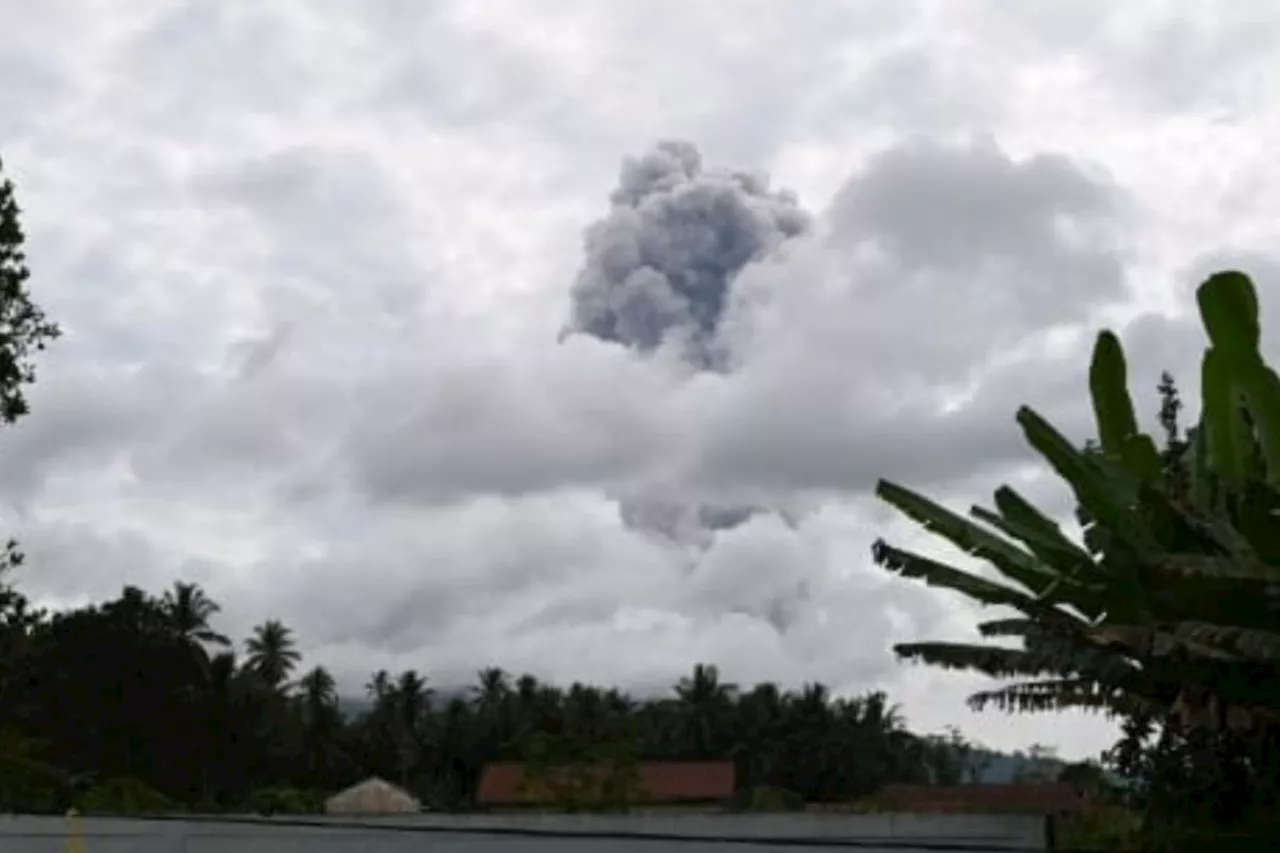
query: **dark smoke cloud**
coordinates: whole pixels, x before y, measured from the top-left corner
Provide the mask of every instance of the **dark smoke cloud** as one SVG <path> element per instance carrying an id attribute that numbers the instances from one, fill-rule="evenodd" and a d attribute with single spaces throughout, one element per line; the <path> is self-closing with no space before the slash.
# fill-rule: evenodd
<path id="1" fill-rule="evenodd" d="M 704 169 L 699 151 L 688 142 L 664 141 L 642 157 L 624 160 L 617 188 L 610 194 L 611 212 L 585 231 L 585 262 L 572 288 L 572 315 L 567 330 L 622 344 L 642 354 L 667 343 L 679 347 L 686 362 L 700 370 L 727 370 L 726 352 L 716 338 L 735 278 L 743 268 L 810 228 L 811 219 L 789 191 L 771 191 L 766 178 L 735 171 Z M 709 548 L 717 531 L 733 529 L 769 508 L 747 505 L 703 504 L 651 490 L 619 497 L 619 516 L 627 527 L 701 549 Z"/>
<path id="2" fill-rule="evenodd" d="M 793 530 L 797 530 L 808 510 L 795 501 L 789 506 L 765 506 L 756 504 L 698 501 L 683 497 L 668 490 L 650 488 L 615 496 L 621 521 L 630 529 L 656 535 L 671 542 L 704 550 L 712 545 L 716 533 L 736 528 L 758 516 L 771 515 Z"/>
<path id="3" fill-rule="evenodd" d="M 769 253 L 781 243 L 808 230 L 811 219 L 789 191 L 770 191 L 767 179 L 739 172 L 705 170 L 698 150 L 688 142 L 665 141 L 641 157 L 624 161 L 608 215 L 585 232 L 586 260 L 572 290 L 572 316 L 567 331 L 584 333 L 646 353 L 667 342 L 680 347 L 688 363 L 702 369 L 723 370 L 726 357 L 715 339 L 734 278 L 745 266 Z"/>
<path id="4" fill-rule="evenodd" d="M 618 498 L 619 515 L 625 526 L 631 529 L 659 535 L 673 542 L 705 549 L 711 545 L 715 532 L 731 529 L 745 523 L 756 514 L 768 511 L 761 507 L 708 504 L 697 504 L 655 491 L 627 494 Z"/>

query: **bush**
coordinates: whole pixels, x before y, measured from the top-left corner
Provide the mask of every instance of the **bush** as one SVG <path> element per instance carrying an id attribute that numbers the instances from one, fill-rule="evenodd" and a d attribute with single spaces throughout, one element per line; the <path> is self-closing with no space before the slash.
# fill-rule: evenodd
<path id="1" fill-rule="evenodd" d="M 92 814 L 112 814 L 127 815 L 183 812 L 182 805 L 137 779 L 130 777 L 113 777 L 92 786 L 80 799 L 80 811 Z"/>
<path id="2" fill-rule="evenodd" d="M 323 798 L 317 794 L 289 787 L 273 787 L 254 790 L 245 801 L 245 810 L 252 813 L 267 816 L 278 814 L 315 814 L 323 812 Z"/>
<path id="3" fill-rule="evenodd" d="M 730 807 L 734 810 L 752 812 L 774 812 L 801 811 L 806 807 L 803 797 L 788 790 L 778 787 L 762 785 L 740 791 L 734 797 Z"/>
<path id="4" fill-rule="evenodd" d="M 72 801 L 72 787 L 68 775 L 57 768 L 24 756 L 0 754 L 0 811 L 14 813 L 63 813 Z"/>
<path id="5" fill-rule="evenodd" d="M 849 802 L 842 811 L 853 814 L 878 814 L 895 811 L 892 803 L 880 794 L 878 793 Z"/>
<path id="6" fill-rule="evenodd" d="M 1125 808 L 1113 806 L 1105 806 L 1092 809 L 1083 813 L 1057 819 L 1055 824 L 1057 847 L 1062 850 L 1132 850 L 1139 847 L 1141 820 L 1139 815 Z"/>

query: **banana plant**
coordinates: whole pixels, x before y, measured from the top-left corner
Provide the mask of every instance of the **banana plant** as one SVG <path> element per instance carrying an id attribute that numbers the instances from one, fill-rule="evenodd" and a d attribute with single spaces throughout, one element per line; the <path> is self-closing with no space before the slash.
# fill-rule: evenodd
<path id="1" fill-rule="evenodd" d="M 980 603 L 1014 608 L 1022 616 L 985 622 L 978 627 L 983 636 L 1021 638 L 1023 648 L 951 643 L 912 643 L 894 647 L 902 658 L 1028 680 L 971 697 L 971 702 L 1030 710 L 1079 705 L 1125 713 L 1169 707 L 1187 693 L 1188 684 L 1212 686 L 1228 704 L 1280 707 L 1275 688 L 1254 689 L 1253 681 L 1280 673 L 1280 621 L 1266 593 L 1280 589 L 1280 498 L 1280 380 L 1261 357 L 1257 300 L 1250 280 L 1239 272 L 1212 275 L 1196 292 L 1209 343 L 1202 364 L 1202 414 L 1180 466 L 1183 478 L 1171 478 L 1154 439 L 1140 429 L 1127 385 L 1127 368 L 1120 340 L 1108 330 L 1098 335 L 1088 376 L 1099 441 L 1096 447 L 1078 448 L 1028 406 L 1018 410 L 1017 420 L 1027 441 L 1072 489 L 1084 528 L 1083 541 L 1074 543 L 1054 521 L 1006 485 L 996 491 L 994 510 L 974 506 L 967 519 L 897 484 L 880 481 L 876 494 L 917 522 L 995 569 L 998 581 L 877 541 L 872 556 L 889 570 L 964 594 Z"/>
<path id="2" fill-rule="evenodd" d="M 1231 271 L 1215 274 L 1199 288 L 1197 295 L 1200 311 L 1210 342 L 1202 361 L 1203 426 L 1207 435 L 1210 468 L 1229 486 L 1240 488 L 1249 479 L 1260 479 L 1273 487 L 1280 485 L 1280 380 L 1263 359 L 1260 349 L 1260 328 L 1257 298 L 1251 281 L 1242 273 Z M 1251 463 L 1255 446 L 1260 447 L 1264 463 L 1260 471 Z"/>

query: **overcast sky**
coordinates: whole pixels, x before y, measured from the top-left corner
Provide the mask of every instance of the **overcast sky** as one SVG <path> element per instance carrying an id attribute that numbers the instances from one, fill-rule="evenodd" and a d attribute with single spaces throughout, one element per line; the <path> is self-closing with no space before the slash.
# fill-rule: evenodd
<path id="1" fill-rule="evenodd" d="M 0 435 L 0 519 L 30 553 L 20 584 L 40 601 L 66 605 L 117 594 L 126 582 L 158 591 L 179 577 L 200 582 L 225 607 L 221 627 L 238 636 L 270 616 L 294 626 L 305 652 L 356 693 L 372 670 L 416 667 L 441 685 L 468 681 L 481 665 L 650 690 L 671 684 L 697 661 L 715 662 L 732 682 L 822 680 L 838 691 L 887 690 L 919 730 L 951 725 L 1004 749 L 1045 741 L 1070 756 L 1097 754 L 1116 733 L 1098 718 L 973 715 L 962 699 L 984 681 L 895 663 L 893 641 L 971 637 L 978 612 L 952 597 L 885 574 L 868 559 L 874 537 L 923 548 L 930 540 L 869 499 L 877 477 L 887 476 L 963 508 L 1013 481 L 1060 513 L 1069 507 L 1020 442 L 1012 413 L 1029 402 L 1082 440 L 1091 430 L 1084 375 L 1091 336 L 1105 323 L 1123 332 L 1141 407 L 1153 413 L 1159 369 L 1172 368 L 1193 392 L 1201 334 L 1186 316 L 1197 275 L 1222 264 L 1246 264 L 1267 292 L 1279 279 L 1280 5 L 1263 2 L 908 2 L 337 0 L 0 0 L 0 155 L 21 196 L 36 295 L 67 333 L 41 361 L 31 417 Z"/>

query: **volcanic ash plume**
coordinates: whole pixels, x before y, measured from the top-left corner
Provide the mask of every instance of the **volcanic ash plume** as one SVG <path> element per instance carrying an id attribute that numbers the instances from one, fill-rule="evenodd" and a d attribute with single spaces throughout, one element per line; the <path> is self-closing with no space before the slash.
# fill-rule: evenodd
<path id="1" fill-rule="evenodd" d="M 667 141 L 642 157 L 625 161 L 608 215 L 588 229 L 585 236 L 586 261 L 572 288 L 572 317 L 567 331 L 584 333 L 646 353 L 667 342 L 679 347 L 689 363 L 701 369 L 724 370 L 724 356 L 715 338 L 735 276 L 748 264 L 763 257 L 786 240 L 807 231 L 811 220 L 788 191 L 771 192 L 766 179 L 738 172 L 704 171 L 698 150 L 687 142 Z"/>
<path id="2" fill-rule="evenodd" d="M 704 549 L 710 547 L 717 531 L 732 529 L 744 523 L 757 514 L 768 511 L 761 507 L 693 503 L 673 495 L 651 490 L 617 496 L 620 518 L 625 526 L 631 529 L 658 535 L 672 542 Z"/>

